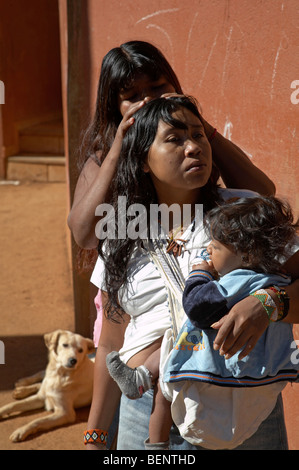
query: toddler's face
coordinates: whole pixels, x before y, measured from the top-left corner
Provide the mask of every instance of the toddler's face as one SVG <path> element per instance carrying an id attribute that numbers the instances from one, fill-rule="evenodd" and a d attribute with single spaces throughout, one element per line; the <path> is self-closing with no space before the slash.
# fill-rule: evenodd
<path id="1" fill-rule="evenodd" d="M 211 260 L 216 271 L 222 276 L 236 269 L 242 268 L 243 261 L 242 258 L 242 254 L 238 252 L 236 253 L 232 251 L 229 247 L 214 239 L 210 243 L 207 248 L 207 250 L 210 255 Z"/>

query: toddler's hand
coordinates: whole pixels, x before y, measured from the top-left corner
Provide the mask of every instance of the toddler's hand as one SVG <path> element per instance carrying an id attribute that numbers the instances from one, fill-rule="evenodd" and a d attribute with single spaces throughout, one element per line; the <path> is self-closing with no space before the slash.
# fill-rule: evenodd
<path id="1" fill-rule="evenodd" d="M 218 278 L 218 274 L 215 269 L 213 265 L 212 261 L 207 261 L 203 260 L 199 262 L 196 262 L 196 264 L 192 265 L 192 270 L 203 270 L 208 272 L 216 279 Z"/>
<path id="2" fill-rule="evenodd" d="M 201 261 L 196 262 L 196 264 L 192 265 L 192 270 L 202 270 L 209 271 L 210 273 L 211 267 L 210 262 L 203 260 Z"/>

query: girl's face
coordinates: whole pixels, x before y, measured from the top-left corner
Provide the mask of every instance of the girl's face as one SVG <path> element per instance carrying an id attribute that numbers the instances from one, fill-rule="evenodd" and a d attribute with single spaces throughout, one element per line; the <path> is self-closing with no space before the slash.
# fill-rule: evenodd
<path id="1" fill-rule="evenodd" d="M 243 263 L 242 254 L 238 252 L 236 253 L 232 251 L 229 247 L 214 239 L 210 243 L 207 248 L 208 253 L 210 254 L 210 258 L 216 271 L 217 271 L 220 276 L 223 276 L 228 273 L 236 269 L 242 268 Z"/>
<path id="2" fill-rule="evenodd" d="M 125 89 L 120 91 L 118 98 L 118 102 L 121 115 L 124 116 L 125 114 L 133 104 L 146 98 L 150 100 L 161 97 L 163 94 L 170 93 L 175 93 L 174 87 L 162 76 L 156 81 L 151 80 L 147 75 L 141 75 L 135 79 L 131 88 Z"/>
<path id="3" fill-rule="evenodd" d="M 161 120 L 159 123 L 155 139 L 149 150 L 147 158 L 144 165 L 144 171 L 150 173 L 153 182 L 160 202 L 177 202 L 190 199 L 191 193 L 197 199 L 201 188 L 208 182 L 212 169 L 212 154 L 210 145 L 204 131 L 203 125 L 199 118 L 187 109 L 183 107 L 172 115 L 184 125 L 183 129 L 176 127 L 170 125 Z"/>

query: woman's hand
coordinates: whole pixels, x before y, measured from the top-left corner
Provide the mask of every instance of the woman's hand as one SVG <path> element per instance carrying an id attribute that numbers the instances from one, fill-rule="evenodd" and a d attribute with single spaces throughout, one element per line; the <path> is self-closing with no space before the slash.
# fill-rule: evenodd
<path id="1" fill-rule="evenodd" d="M 220 320 L 210 326 L 218 331 L 214 344 L 214 349 L 216 350 L 227 359 L 231 357 L 243 348 L 238 357 L 239 361 L 249 354 L 255 346 L 257 342 L 269 325 L 269 320 L 266 312 L 263 306 L 259 300 L 250 295 L 233 306 L 229 313 Z"/>

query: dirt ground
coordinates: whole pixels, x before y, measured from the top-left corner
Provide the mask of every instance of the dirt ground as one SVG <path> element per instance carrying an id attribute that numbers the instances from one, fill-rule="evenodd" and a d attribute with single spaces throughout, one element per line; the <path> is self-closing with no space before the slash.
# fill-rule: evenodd
<path id="1" fill-rule="evenodd" d="M 11 185 L 0 185 L 0 257 L 1 261 L 0 280 L 0 340 L 5 344 L 5 364 L 0 364 L 0 407 L 12 400 L 11 394 L 16 380 L 43 369 L 47 362 L 47 353 L 42 335 L 60 328 L 74 331 L 73 305 L 70 254 L 68 239 L 69 233 L 66 225 L 67 207 L 67 189 L 64 183 L 25 183 L 17 186 Z M 0 450 L 83 450 L 83 433 L 88 415 L 88 408 L 78 410 L 76 424 L 44 433 L 20 443 L 12 443 L 9 439 L 10 434 L 18 427 L 37 417 L 45 415 L 45 411 L 28 413 L 24 415 L 0 422 Z"/>
<path id="2" fill-rule="evenodd" d="M 59 328 L 73 330 L 74 326 L 70 255 L 68 239 L 69 233 L 66 225 L 67 207 L 67 189 L 64 183 L 30 183 L 17 185 L 0 185 L 0 257 L 1 261 L 0 278 L 0 340 L 5 344 L 5 364 L 0 364 L 0 407 L 12 400 L 11 395 L 16 380 L 25 376 L 30 375 L 44 368 L 47 361 L 47 354 L 43 339 L 44 334 Z M 45 415 L 45 411 L 29 413 L 0 422 L 0 450 L 84 450 L 82 437 L 89 411 L 88 407 L 77 411 L 77 419 L 75 424 L 40 434 L 21 443 L 12 443 L 9 439 L 10 434 L 18 427 L 39 416 Z M 299 383 L 288 387 L 284 393 L 285 410 L 290 449 L 299 450 Z"/>

